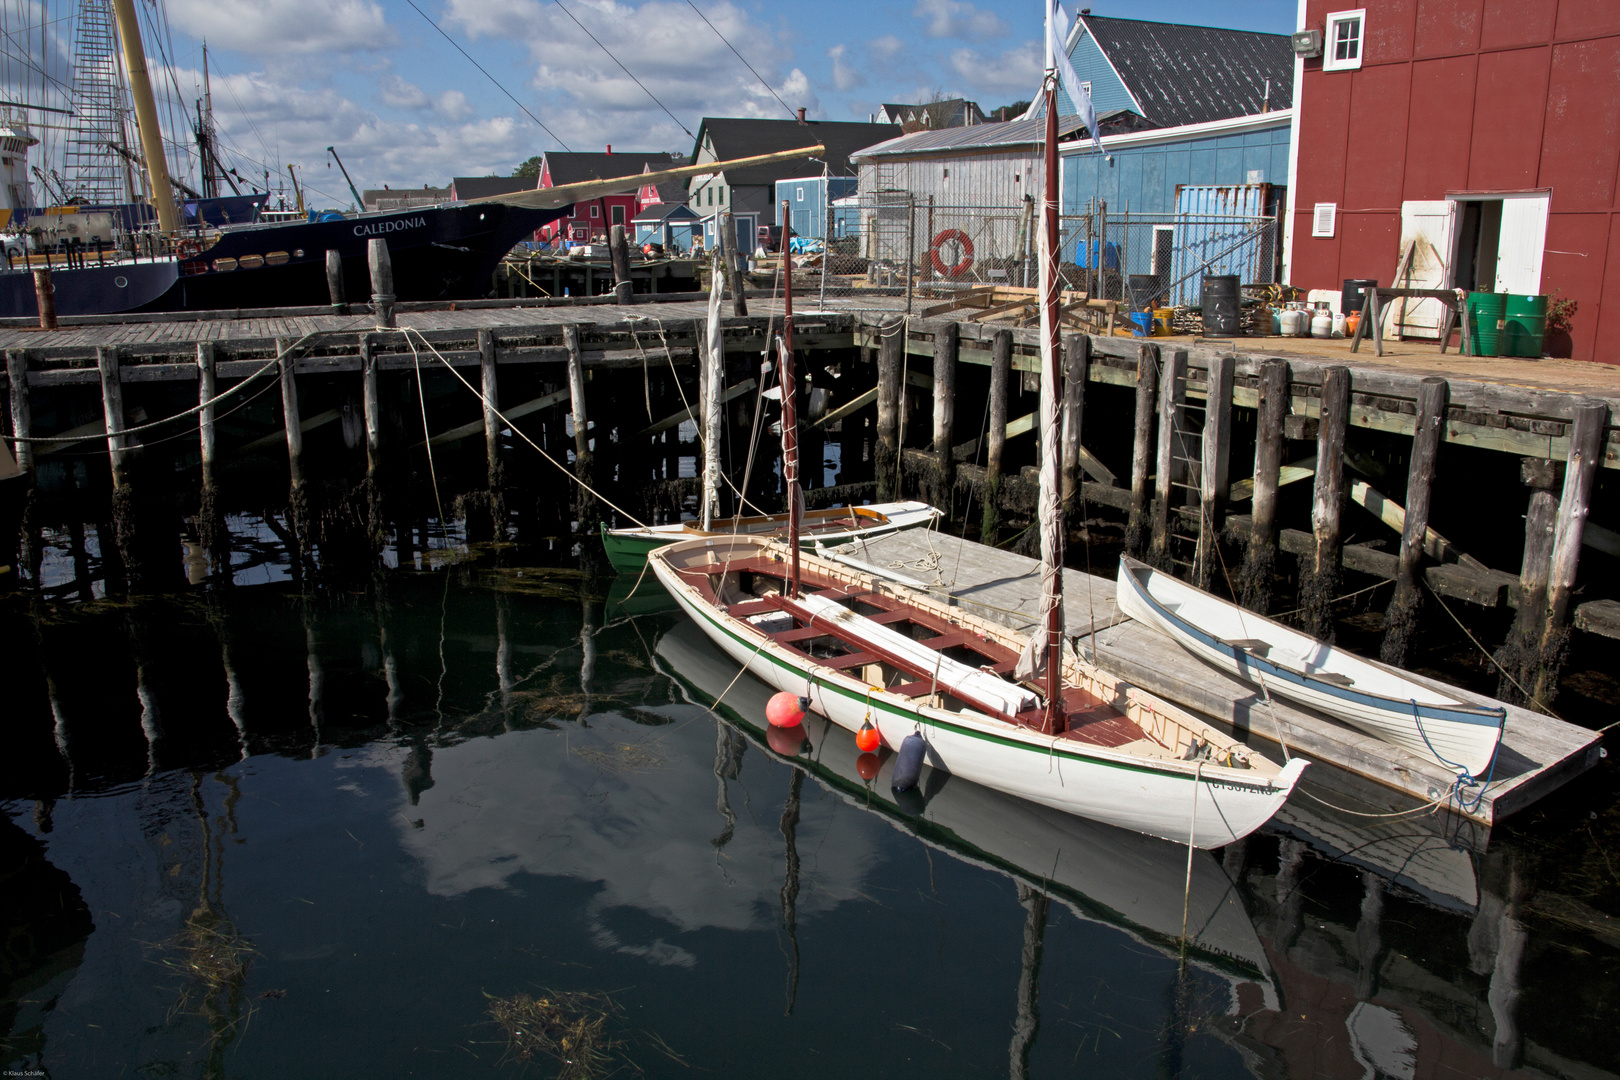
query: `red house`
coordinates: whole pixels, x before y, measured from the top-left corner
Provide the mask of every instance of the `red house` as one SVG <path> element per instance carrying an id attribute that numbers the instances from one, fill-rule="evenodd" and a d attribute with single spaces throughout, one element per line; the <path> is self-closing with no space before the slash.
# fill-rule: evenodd
<path id="1" fill-rule="evenodd" d="M 668 153 L 614 153 L 609 145 L 605 153 L 549 152 L 543 155 L 538 186 L 543 188 L 593 180 L 632 176 L 648 170 L 668 169 L 682 161 Z M 638 198 L 639 185 L 632 179 L 623 192 L 576 204 L 571 215 L 543 227 L 537 235 L 544 241 L 564 239 L 578 242 L 605 241 L 612 226 L 618 224 L 628 227 L 641 208 Z"/>
<path id="2" fill-rule="evenodd" d="M 1302 0 L 1303 31 L 1319 31 L 1320 39 L 1296 39 L 1296 65 L 1287 279 L 1298 287 L 1338 289 L 1344 279 L 1365 277 L 1390 286 L 1408 243 L 1413 246 L 1411 285 L 1421 287 L 1554 295 L 1577 303 L 1570 334 L 1548 336 L 1552 354 L 1620 364 L 1620 0 L 1363 0 L 1365 6 L 1349 9 L 1342 0 Z M 1406 318 L 1407 334 L 1437 336 L 1435 313 L 1417 305 Z"/>

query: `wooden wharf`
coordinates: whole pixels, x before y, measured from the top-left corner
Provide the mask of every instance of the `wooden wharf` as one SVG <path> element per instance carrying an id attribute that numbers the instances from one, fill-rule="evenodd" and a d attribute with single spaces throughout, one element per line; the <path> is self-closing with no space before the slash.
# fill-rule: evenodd
<path id="1" fill-rule="evenodd" d="M 1426 595 L 1514 620 L 1498 659 L 1521 702 L 1550 701 L 1571 631 L 1620 638 L 1620 508 L 1609 505 L 1620 460 L 1620 369 L 1595 364 L 1460 357 L 1405 343 L 1381 357 L 1349 353 L 1346 343 L 1305 339 L 1146 339 L 1075 333 L 1064 340 L 1068 424 L 1061 438 L 1066 493 L 1125 518 L 1125 549 L 1208 587 L 1223 567 L 1240 602 L 1269 611 L 1273 567 L 1298 567 L 1305 626 L 1322 634 L 1347 574 L 1395 584 L 1381 659 L 1398 666 Z M 611 296 L 391 304 L 392 330 L 361 305 L 64 319 L 52 332 L 0 319 L 11 435 L 108 440 L 117 489 L 130 484 L 128 411 L 163 417 L 188 410 L 147 400 L 142 384 L 186 383 L 223 392 L 280 357 L 282 435 L 260 431 L 231 445 L 216 436 L 213 408 L 195 410 L 206 485 L 213 459 L 285 446 L 296 490 L 307 433 L 340 419 L 340 408 L 300 414 L 309 377 L 328 389 L 357 374 L 363 387 L 366 476 L 379 473 L 389 432 L 378 382 L 415 369 L 462 395 L 438 359 L 463 372 L 511 420 L 575 427 L 576 475 L 586 477 L 592 453 L 580 430 L 612 431 L 608 455 L 634 453 L 637 438 L 666 440 L 664 455 L 689 454 L 668 441 L 696 398 L 695 360 L 707 297 L 690 294 L 643 297 L 623 306 Z M 844 478 L 829 488 L 810 470 L 810 505 L 923 493 L 940 502 L 985 509 L 982 535 L 995 540 L 1002 516 L 1027 516 L 1034 490 L 1027 449 L 1033 416 L 1014 406 L 1040 366 L 1035 329 L 904 315 L 900 295 L 800 302 L 795 343 L 821 371 L 836 366 L 826 410 L 805 429 L 811 453 L 821 439 L 843 439 Z M 1441 447 L 1503 460 L 1529 490 L 1520 567 L 1492 567 L 1429 524 L 1437 473 Z M 747 406 L 768 339 L 782 324 L 779 297 L 750 290 L 747 314 L 722 317 L 728 394 Z M 641 418 L 599 415 L 592 403 L 621 381 L 638 402 L 648 371 L 677 382 L 683 408 Z M 495 461 L 503 425 L 492 407 L 441 424 L 425 440 L 432 445 L 484 435 L 492 494 L 502 481 Z M 1376 438 L 1404 472 L 1374 486 L 1345 465 L 1356 441 Z M 78 422 L 34 423 L 38 393 L 81 396 Z M 1480 502 L 1481 521 L 1493 513 L 1518 532 L 1513 500 L 1504 491 Z M 30 473 L 61 444 L 22 443 L 18 463 Z M 1286 507 L 1307 480 L 1312 491 L 1307 516 Z M 542 387 L 515 397 L 501 386 L 529 385 L 538 372 Z M 621 485 L 621 505 L 638 505 Z"/>
<path id="2" fill-rule="evenodd" d="M 1065 625 L 1082 656 L 1143 689 L 1218 721 L 1252 744 L 1256 736 L 1290 753 L 1364 777 L 1424 803 L 1448 794 L 1456 773 L 1305 707 L 1281 701 L 1267 702 L 1256 688 L 1199 661 L 1162 633 L 1120 613 L 1115 600 L 1116 580 L 1070 568 L 1064 571 Z M 918 581 L 954 605 L 1025 633 L 1035 628 L 1039 603 L 1039 561 L 930 530 L 912 530 L 833 549 L 833 553 Z M 1553 791 L 1600 761 L 1601 734 L 1409 672 L 1407 676 L 1476 704 L 1503 705 L 1508 713 L 1495 769 L 1475 806 L 1448 800 L 1447 809 L 1487 827 Z"/>

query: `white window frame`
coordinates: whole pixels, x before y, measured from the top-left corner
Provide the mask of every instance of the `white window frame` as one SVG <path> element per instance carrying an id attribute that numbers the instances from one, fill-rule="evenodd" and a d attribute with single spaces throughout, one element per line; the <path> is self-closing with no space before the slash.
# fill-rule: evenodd
<path id="1" fill-rule="evenodd" d="M 1361 68 L 1365 51 L 1366 31 L 1366 8 L 1328 13 L 1325 19 L 1323 49 L 1323 71 L 1357 70 Z M 1346 39 L 1354 43 L 1355 56 L 1341 59 L 1336 56 L 1340 26 L 1355 23 L 1356 32 L 1353 38 Z"/>
<path id="2" fill-rule="evenodd" d="M 600 206 L 596 204 L 592 204 L 590 208 L 590 218 L 595 219 L 600 217 Z"/>
<path id="3" fill-rule="evenodd" d="M 804 202 L 804 190 L 802 186 L 798 186 L 796 189 L 796 201 L 800 202 Z"/>

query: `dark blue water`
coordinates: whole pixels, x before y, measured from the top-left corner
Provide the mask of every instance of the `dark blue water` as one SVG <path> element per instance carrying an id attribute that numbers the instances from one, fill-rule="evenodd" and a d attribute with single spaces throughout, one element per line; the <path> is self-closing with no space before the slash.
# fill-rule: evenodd
<path id="1" fill-rule="evenodd" d="M 1180 946 L 1187 850 L 1088 824 L 938 776 L 909 804 L 860 776 L 850 736 L 811 726 L 809 745 L 772 750 L 762 729 L 763 689 L 714 651 L 647 581 L 593 579 L 575 571 L 491 558 L 300 593 L 283 583 L 78 604 L 13 598 L 0 616 L 7 680 L 5 764 L 0 765 L 6 942 L 0 1021 L 7 1067 L 60 1077 L 555 1076 L 563 1066 L 542 1054 L 526 1061 L 490 1013 L 498 999 L 559 993 L 602 1018 L 603 1059 L 586 1075 L 876 1077 L 1609 1076 L 1620 1062 L 1617 837 L 1611 773 L 1587 778 L 1479 851 L 1453 845 L 1436 822 L 1368 824 L 1313 804 L 1240 848 L 1194 855 L 1187 948 Z"/>

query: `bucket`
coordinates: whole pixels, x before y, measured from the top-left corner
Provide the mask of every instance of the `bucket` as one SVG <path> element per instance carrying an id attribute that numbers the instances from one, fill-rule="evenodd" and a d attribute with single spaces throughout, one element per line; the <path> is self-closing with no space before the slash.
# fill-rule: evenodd
<path id="1" fill-rule="evenodd" d="M 1152 308 L 1156 301 L 1161 300 L 1164 290 L 1158 276 L 1154 274 L 1130 274 L 1127 279 L 1129 306 L 1135 310 L 1147 310 Z"/>
<path id="2" fill-rule="evenodd" d="M 1472 345 L 1471 355 L 1477 356 L 1494 357 L 1499 355 L 1501 327 L 1505 314 L 1507 295 L 1502 293 L 1470 292 L 1466 302 L 1466 314 Z"/>
<path id="3" fill-rule="evenodd" d="M 1239 285 L 1240 279 L 1238 275 L 1207 275 L 1203 278 L 1202 299 L 1203 335 L 1207 337 L 1230 337 L 1239 335 Z"/>
<path id="4" fill-rule="evenodd" d="M 1129 317 L 1132 324 L 1132 335 L 1136 337 L 1145 337 L 1152 335 L 1153 316 L 1147 312 L 1132 312 Z"/>
<path id="5" fill-rule="evenodd" d="M 1153 313 L 1156 336 L 1170 336 L 1172 332 L 1171 322 L 1173 313 L 1173 308 L 1154 308 Z"/>
<path id="6" fill-rule="evenodd" d="M 1547 295 L 1507 294 L 1504 311 L 1504 329 L 1501 337 L 1499 355 L 1507 356 L 1539 358 L 1542 354 L 1547 308 Z"/>
<path id="7" fill-rule="evenodd" d="M 1375 279 L 1343 279 L 1343 287 L 1341 292 L 1340 313 L 1348 315 L 1354 312 L 1359 313 L 1363 307 L 1363 294 L 1365 289 L 1376 288 L 1378 283 Z"/>

